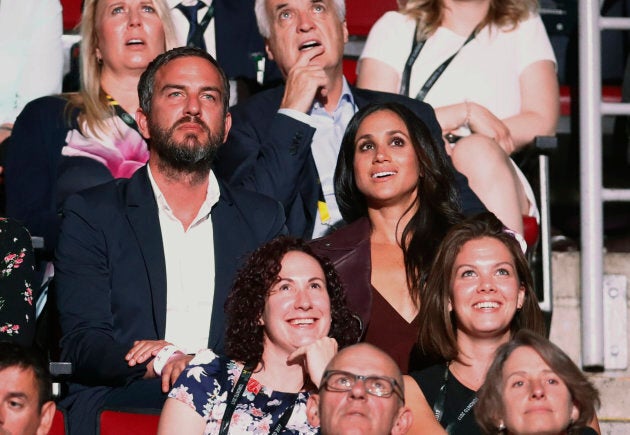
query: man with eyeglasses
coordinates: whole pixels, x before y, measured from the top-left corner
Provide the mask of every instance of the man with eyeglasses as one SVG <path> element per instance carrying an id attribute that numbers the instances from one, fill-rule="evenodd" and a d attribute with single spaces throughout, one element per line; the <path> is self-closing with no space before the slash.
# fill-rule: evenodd
<path id="1" fill-rule="evenodd" d="M 329 363 L 324 373 L 318 394 L 311 395 L 307 404 L 307 415 L 311 425 L 320 427 L 322 435 L 350 434 L 397 435 L 406 434 L 412 423 L 412 413 L 404 404 L 404 395 L 402 375 L 395 361 L 381 350 L 367 343 L 360 343 L 341 350 Z"/>

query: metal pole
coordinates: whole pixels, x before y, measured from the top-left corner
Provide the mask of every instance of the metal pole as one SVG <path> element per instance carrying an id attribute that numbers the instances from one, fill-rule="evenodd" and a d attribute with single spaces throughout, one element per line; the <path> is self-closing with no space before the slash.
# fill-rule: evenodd
<path id="1" fill-rule="evenodd" d="M 582 340 L 582 364 L 585 369 L 602 369 L 604 365 L 603 322 L 603 229 L 602 182 L 602 146 L 600 105 L 601 101 L 601 38 L 599 26 L 599 2 L 591 0 L 580 0 L 578 13 L 579 21 L 580 121 L 580 185 L 581 207 L 581 306 Z"/>

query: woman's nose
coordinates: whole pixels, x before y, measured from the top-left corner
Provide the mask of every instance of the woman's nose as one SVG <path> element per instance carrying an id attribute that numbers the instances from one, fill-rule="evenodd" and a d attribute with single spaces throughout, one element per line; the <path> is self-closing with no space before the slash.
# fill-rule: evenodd
<path id="1" fill-rule="evenodd" d="M 296 295 L 295 304 L 296 308 L 305 309 L 309 309 L 312 305 L 312 303 L 310 295 L 308 291 L 309 290 L 298 290 Z"/>
<path id="2" fill-rule="evenodd" d="M 543 383 L 539 380 L 533 380 L 530 385 L 531 391 L 531 397 L 535 399 L 539 399 L 544 397 L 545 395 L 544 387 Z"/>

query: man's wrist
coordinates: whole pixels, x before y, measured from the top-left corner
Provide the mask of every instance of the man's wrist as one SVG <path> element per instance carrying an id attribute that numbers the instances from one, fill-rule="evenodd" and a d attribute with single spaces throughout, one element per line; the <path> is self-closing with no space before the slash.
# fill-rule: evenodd
<path id="1" fill-rule="evenodd" d="M 162 371 L 169 361 L 179 355 L 183 355 L 185 353 L 176 346 L 174 345 L 167 345 L 161 349 L 155 357 L 153 361 L 153 370 L 157 376 L 161 376 Z"/>

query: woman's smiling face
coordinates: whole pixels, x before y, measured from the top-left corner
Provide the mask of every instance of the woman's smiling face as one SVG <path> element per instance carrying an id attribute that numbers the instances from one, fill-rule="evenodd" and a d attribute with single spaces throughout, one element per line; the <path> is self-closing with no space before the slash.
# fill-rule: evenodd
<path id="1" fill-rule="evenodd" d="M 358 130 L 355 138 L 354 171 L 357 188 L 365 195 L 368 205 L 372 206 L 405 204 L 409 204 L 416 198 L 418 181 L 420 174 L 418 158 L 407 127 L 401 118 L 390 110 L 380 110 L 365 117 Z"/>
<path id="2" fill-rule="evenodd" d="M 327 336 L 331 325 L 331 316 L 330 301 L 324 272 L 318 261 L 308 254 L 298 251 L 290 251 L 282 259 L 278 281 L 273 284 L 269 292 L 261 320 L 264 330 L 264 344 L 266 352 L 270 346 L 281 352 L 291 353 L 298 348 L 312 343 L 320 338 Z"/>
<path id="3" fill-rule="evenodd" d="M 462 333 L 474 337 L 509 336 L 510 326 L 517 310 L 523 306 L 525 291 L 518 277 L 514 260 L 508 248 L 500 240 L 490 237 L 484 237 L 465 242 L 456 258 L 451 275 L 451 298 L 448 309 L 454 311 L 457 321 L 458 334 Z"/>

